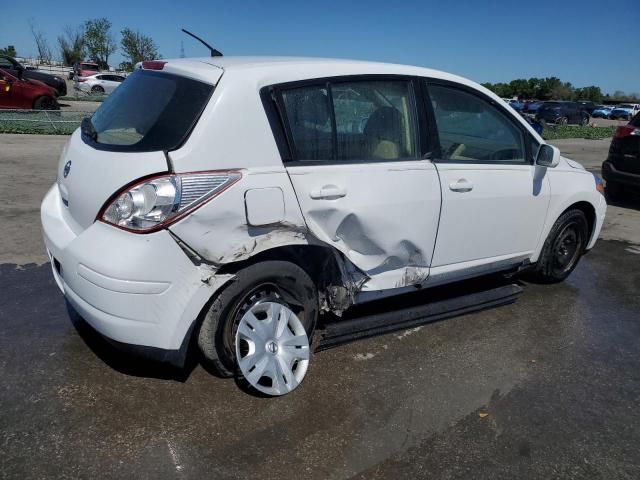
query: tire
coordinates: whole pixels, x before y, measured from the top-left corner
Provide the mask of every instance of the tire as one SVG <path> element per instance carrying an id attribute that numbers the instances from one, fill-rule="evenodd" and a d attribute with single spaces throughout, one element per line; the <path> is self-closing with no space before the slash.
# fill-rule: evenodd
<path id="1" fill-rule="evenodd" d="M 565 117 L 560 117 L 556 120 L 556 124 L 561 125 L 567 125 L 568 121 L 569 120 Z"/>
<path id="2" fill-rule="evenodd" d="M 587 218 L 582 210 L 572 209 L 562 214 L 554 224 L 543 246 L 539 259 L 529 277 L 532 280 L 541 283 L 557 283 L 566 279 L 575 268 L 587 245 L 589 232 Z"/>
<path id="3" fill-rule="evenodd" d="M 197 338 L 204 365 L 220 377 L 243 377 L 243 373 L 238 361 L 236 344 L 238 328 L 246 313 L 260 304 L 279 304 L 292 311 L 306 332 L 307 338 L 311 338 L 318 315 L 318 295 L 315 285 L 307 273 L 295 264 L 284 261 L 267 261 L 251 265 L 239 271 L 229 285 L 213 299 L 203 320 Z"/>
<path id="4" fill-rule="evenodd" d="M 103 87 L 99 85 L 95 85 L 91 87 L 91 93 L 98 94 L 103 94 L 105 91 Z"/>
<path id="5" fill-rule="evenodd" d="M 36 99 L 33 104 L 33 109 L 38 110 L 55 110 L 60 109 L 56 101 L 53 97 L 45 96 L 41 96 Z"/>
<path id="6" fill-rule="evenodd" d="M 583 117 L 581 120 L 580 125 L 583 126 L 587 126 L 589 122 L 589 117 Z"/>

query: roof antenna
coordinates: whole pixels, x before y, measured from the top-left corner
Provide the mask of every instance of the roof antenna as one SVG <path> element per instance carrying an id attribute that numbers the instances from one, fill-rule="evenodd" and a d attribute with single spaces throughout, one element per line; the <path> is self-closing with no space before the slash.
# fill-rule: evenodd
<path id="1" fill-rule="evenodd" d="M 219 51 L 210 46 L 210 45 L 200 38 L 199 37 L 183 28 L 182 27 L 182 32 L 183 32 L 197 40 L 205 46 L 210 50 L 211 57 L 223 56 L 223 54 Z"/>

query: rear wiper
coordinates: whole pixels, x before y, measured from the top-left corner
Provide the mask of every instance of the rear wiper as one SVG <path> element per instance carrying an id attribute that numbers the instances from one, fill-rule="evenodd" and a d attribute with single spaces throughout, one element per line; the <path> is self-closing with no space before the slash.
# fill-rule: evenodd
<path id="1" fill-rule="evenodd" d="M 81 126 L 81 130 L 82 134 L 87 135 L 92 141 L 97 141 L 98 134 L 93 125 L 91 121 L 90 117 L 85 117 L 82 121 Z"/>

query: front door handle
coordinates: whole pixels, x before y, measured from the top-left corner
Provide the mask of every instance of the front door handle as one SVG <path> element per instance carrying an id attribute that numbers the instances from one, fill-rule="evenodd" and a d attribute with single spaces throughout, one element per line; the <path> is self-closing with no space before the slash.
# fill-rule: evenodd
<path id="1" fill-rule="evenodd" d="M 312 190 L 309 195 L 313 199 L 329 199 L 331 200 L 340 198 L 345 197 L 347 193 L 345 189 L 334 185 L 326 185 L 321 188 L 316 190 Z"/>
<path id="2" fill-rule="evenodd" d="M 458 192 L 468 192 L 472 190 L 473 188 L 473 183 L 463 178 L 451 183 L 450 184 L 449 186 L 450 190 Z"/>

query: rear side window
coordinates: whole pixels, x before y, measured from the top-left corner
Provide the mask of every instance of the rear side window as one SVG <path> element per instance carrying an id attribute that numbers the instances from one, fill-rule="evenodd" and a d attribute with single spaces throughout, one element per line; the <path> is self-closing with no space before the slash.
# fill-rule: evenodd
<path id="1" fill-rule="evenodd" d="M 525 152 L 522 133 L 505 114 L 485 99 L 462 90 L 438 85 L 429 85 L 429 93 L 434 111 L 441 149 L 441 159 L 454 162 L 486 163 L 526 163 Z"/>
<path id="2" fill-rule="evenodd" d="M 214 86 L 184 77 L 165 73 L 137 70 L 105 100 L 101 107 L 94 113 L 89 122 L 83 124 L 83 139 L 98 148 L 109 150 L 143 152 L 148 151 L 172 150 L 179 147 L 186 139 L 212 94 Z"/>
<path id="3" fill-rule="evenodd" d="M 402 80 L 380 81 L 363 81 L 334 82 L 289 89 L 282 91 L 282 99 L 293 144 L 296 159 L 304 161 L 379 161 L 415 158 L 416 154 L 414 100 L 410 82 Z"/>

